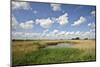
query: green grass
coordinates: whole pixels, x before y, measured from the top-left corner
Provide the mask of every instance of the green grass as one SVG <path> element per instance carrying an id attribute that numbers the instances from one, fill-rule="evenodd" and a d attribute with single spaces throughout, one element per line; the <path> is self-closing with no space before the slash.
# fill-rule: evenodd
<path id="1" fill-rule="evenodd" d="M 70 62 L 85 61 L 94 61 L 95 59 L 95 52 L 90 52 L 83 50 L 75 48 L 53 48 L 55 49 L 51 48 L 53 49 L 47 48 L 49 49 L 41 49 L 37 51 L 34 51 L 30 53 L 28 53 L 22 56 L 18 57 L 15 55 L 13 57 L 13 64 L 16 65 L 23 65 L 26 64 L 24 65 L 29 64 L 41 64 L 56 63 Z"/>

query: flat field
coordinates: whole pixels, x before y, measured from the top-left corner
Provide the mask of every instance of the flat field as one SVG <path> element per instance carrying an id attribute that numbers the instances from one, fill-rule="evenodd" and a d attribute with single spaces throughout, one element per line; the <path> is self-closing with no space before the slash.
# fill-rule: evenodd
<path id="1" fill-rule="evenodd" d="M 13 62 L 12 60 L 13 65 L 24 65 L 28 64 L 26 65 L 31 64 L 42 64 L 57 63 L 65 63 L 74 62 L 89 61 L 95 61 L 96 59 L 96 55 L 95 51 L 96 53 L 95 49 L 96 51 L 95 46 L 95 40 L 14 40 L 16 41 L 12 41 L 12 51 L 13 59 L 12 57 Z M 62 43 L 66 43 L 74 45 L 72 46 L 74 47 L 70 47 L 56 48 L 47 48 L 45 47 L 59 44 Z"/>

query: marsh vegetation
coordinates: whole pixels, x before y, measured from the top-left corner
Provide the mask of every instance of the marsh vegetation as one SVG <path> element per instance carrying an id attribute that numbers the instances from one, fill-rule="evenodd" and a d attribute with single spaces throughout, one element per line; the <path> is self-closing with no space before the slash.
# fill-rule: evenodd
<path id="1" fill-rule="evenodd" d="M 95 40 L 39 40 L 29 41 L 31 40 L 27 41 L 26 40 L 24 41 L 20 41 L 14 40 L 16 41 L 12 41 L 12 45 L 13 51 L 12 49 L 13 53 L 12 52 L 13 56 L 13 65 L 19 65 L 34 64 L 41 64 L 56 63 L 71 62 L 86 61 L 94 61 L 96 60 L 95 49 Z M 59 47 L 57 45 L 63 45 Z M 55 47 L 51 48 L 50 47 L 54 46 Z M 46 48 L 48 47 L 49 45 L 49 48 Z M 68 46 L 70 46 L 71 44 L 71 47 Z M 66 44 L 67 46 L 65 46 Z M 62 47 L 63 46 L 65 47 Z"/>

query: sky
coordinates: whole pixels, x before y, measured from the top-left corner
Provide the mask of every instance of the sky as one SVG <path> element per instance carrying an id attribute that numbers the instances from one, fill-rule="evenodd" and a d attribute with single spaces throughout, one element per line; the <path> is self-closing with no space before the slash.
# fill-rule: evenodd
<path id="1" fill-rule="evenodd" d="M 50 3 L 34 2 L 19 2 L 13 1 L 12 4 L 12 34 L 12 38 L 15 39 L 70 39 L 78 37 L 81 39 L 87 38 L 92 39 L 96 38 L 95 37 L 95 24 L 96 18 L 95 20 L 96 14 L 96 8 L 95 6 L 85 5 L 81 5 L 65 4 Z"/>

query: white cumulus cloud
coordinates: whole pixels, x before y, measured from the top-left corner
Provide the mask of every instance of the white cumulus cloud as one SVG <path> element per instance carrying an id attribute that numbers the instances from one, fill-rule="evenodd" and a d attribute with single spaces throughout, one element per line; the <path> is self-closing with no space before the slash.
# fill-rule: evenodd
<path id="1" fill-rule="evenodd" d="M 56 29 L 55 30 L 54 29 L 52 33 L 56 34 L 60 31 Z"/>
<path id="2" fill-rule="evenodd" d="M 84 23 L 86 20 L 86 18 L 82 16 L 78 19 L 78 20 L 73 23 L 72 26 L 77 26 Z"/>
<path id="3" fill-rule="evenodd" d="M 76 35 L 80 35 L 80 31 L 76 31 L 75 34 Z"/>
<path id="4" fill-rule="evenodd" d="M 33 26 L 34 22 L 35 21 L 29 20 L 31 21 L 27 21 L 19 24 L 22 29 L 32 29 L 34 25 Z"/>
<path id="5" fill-rule="evenodd" d="M 15 31 L 17 32 L 12 32 L 12 39 L 23 39 L 21 40 L 29 39 L 33 39 L 31 40 L 36 39 L 40 39 L 40 37 L 41 33 L 29 32 L 19 32 Z"/>
<path id="6" fill-rule="evenodd" d="M 95 32 L 95 23 L 93 22 L 94 23 L 89 23 L 88 25 L 90 28 L 90 32 Z"/>
<path id="7" fill-rule="evenodd" d="M 35 14 L 39 13 L 35 10 L 32 12 Z"/>
<path id="8" fill-rule="evenodd" d="M 64 25 L 68 23 L 69 22 L 68 19 L 68 13 L 66 13 L 62 15 L 57 18 L 56 17 L 56 21 L 61 25 Z"/>
<path id="9" fill-rule="evenodd" d="M 49 30 L 47 29 L 45 30 L 44 30 L 42 34 L 41 35 L 41 36 L 45 36 Z"/>
<path id="10" fill-rule="evenodd" d="M 51 26 L 54 22 L 49 18 L 45 19 L 36 19 L 35 23 L 36 21 L 36 24 L 40 24 L 40 26 L 44 28 L 48 28 L 51 27 Z"/>
<path id="11" fill-rule="evenodd" d="M 87 25 L 93 29 L 95 28 L 95 23 L 93 22 L 94 23 L 90 23 Z"/>
<path id="12" fill-rule="evenodd" d="M 92 10 L 91 15 L 95 16 L 96 12 L 94 10 L 93 12 Z"/>
<path id="13" fill-rule="evenodd" d="M 15 17 L 13 15 L 12 18 L 12 29 L 17 29 L 18 27 L 18 23 Z"/>
<path id="14" fill-rule="evenodd" d="M 52 8 L 53 11 L 60 11 L 61 9 L 61 4 L 50 4 Z"/>
<path id="15" fill-rule="evenodd" d="M 66 31 L 61 31 L 57 34 L 61 36 L 62 36 L 66 34 Z"/>
<path id="16" fill-rule="evenodd" d="M 14 2 L 13 0 L 12 5 L 12 9 L 22 9 L 26 10 L 31 9 L 30 4 L 27 2 Z"/>

